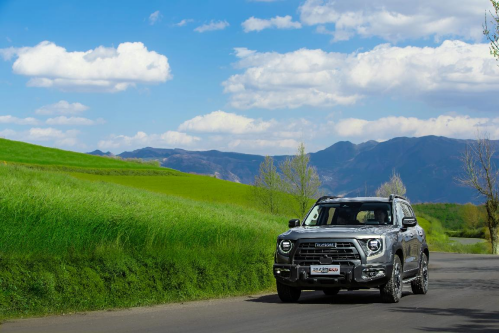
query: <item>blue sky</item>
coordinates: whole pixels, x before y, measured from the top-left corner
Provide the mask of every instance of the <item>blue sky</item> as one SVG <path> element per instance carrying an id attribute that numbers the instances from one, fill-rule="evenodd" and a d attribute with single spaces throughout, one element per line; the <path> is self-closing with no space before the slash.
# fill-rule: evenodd
<path id="1" fill-rule="evenodd" d="M 358 143 L 370 140 L 385 140 L 399 136 L 440 135 L 457 138 L 473 138 L 478 130 L 488 132 L 492 138 L 498 138 L 498 67 L 481 32 L 485 10 L 491 6 L 487 0 L 471 0 L 466 2 L 423 0 L 411 6 L 397 0 L 336 2 L 327 0 L 275 1 L 100 1 L 0 1 L 0 137 L 83 152 L 99 149 L 118 153 L 147 146 L 196 150 L 212 149 L 263 154 L 286 154 L 294 152 L 300 140 L 305 142 L 308 151 L 318 151 L 342 139 Z"/>

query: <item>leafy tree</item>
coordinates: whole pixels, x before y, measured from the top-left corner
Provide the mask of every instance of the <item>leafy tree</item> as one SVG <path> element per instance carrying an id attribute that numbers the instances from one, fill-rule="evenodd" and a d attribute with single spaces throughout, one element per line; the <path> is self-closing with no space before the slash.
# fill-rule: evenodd
<path id="1" fill-rule="evenodd" d="M 498 43 L 499 31 L 499 18 L 498 14 L 499 8 L 499 1 L 491 0 L 490 1 L 493 6 L 495 12 L 494 14 L 489 10 L 491 16 L 493 20 L 489 22 L 493 25 L 493 31 L 488 30 L 487 15 L 485 12 L 485 22 L 483 26 L 483 33 L 490 42 L 490 54 L 496 58 L 498 67 L 499 53 L 499 47 Z"/>
<path id="2" fill-rule="evenodd" d="M 382 184 L 376 191 L 376 196 L 381 197 L 387 197 L 391 194 L 395 194 L 403 196 L 406 194 L 406 188 L 399 174 L 398 175 L 394 169 L 393 173 L 389 181 Z"/>
<path id="3" fill-rule="evenodd" d="M 462 211 L 463 216 L 467 226 L 470 228 L 475 229 L 479 226 L 480 212 L 479 208 L 475 205 L 471 203 L 468 203 L 463 206 Z"/>
<path id="4" fill-rule="evenodd" d="M 485 204 L 488 217 L 487 222 L 490 235 L 490 239 L 493 254 L 499 254 L 499 210 L 498 165 L 494 165 L 492 161 L 494 150 L 487 134 L 480 136 L 479 134 L 477 139 L 467 145 L 461 159 L 463 164 L 463 175 L 457 179 L 459 183 L 465 186 L 470 187 L 476 190 L 478 195 L 485 199 Z"/>
<path id="5" fill-rule="evenodd" d="M 310 157 L 309 155 L 305 153 L 305 147 L 303 143 L 300 143 L 297 152 L 293 158 L 288 158 L 280 165 L 280 169 L 283 175 L 283 182 L 285 191 L 295 198 L 295 199 L 298 204 L 298 209 L 297 213 L 299 217 L 303 217 L 310 207 L 310 199 L 318 196 L 321 182 L 315 168 L 309 165 Z"/>
<path id="6" fill-rule="evenodd" d="M 282 203 L 282 194 L 283 186 L 281 177 L 274 164 L 273 158 L 266 155 L 264 161 L 260 164 L 259 173 L 255 178 L 254 186 L 255 196 L 258 202 L 268 211 L 273 214 L 278 214 Z"/>

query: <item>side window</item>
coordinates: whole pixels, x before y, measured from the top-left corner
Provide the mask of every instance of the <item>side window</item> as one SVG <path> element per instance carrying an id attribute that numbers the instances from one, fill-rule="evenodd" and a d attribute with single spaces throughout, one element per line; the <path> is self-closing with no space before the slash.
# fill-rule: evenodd
<path id="1" fill-rule="evenodd" d="M 398 201 L 395 203 L 396 207 L 396 220 L 398 225 L 401 226 L 402 226 L 402 220 L 404 216 L 405 216 L 403 211 L 402 204 Z"/>
<path id="2" fill-rule="evenodd" d="M 414 213 L 410 205 L 409 205 L 405 203 L 403 203 L 404 208 L 406 208 L 405 213 L 405 217 L 414 217 Z M 407 214 L 408 212 L 408 216 Z"/>
<path id="3" fill-rule="evenodd" d="M 412 217 L 411 211 L 409 209 L 407 204 L 403 203 L 401 203 L 402 208 L 404 215 L 404 217 Z"/>
<path id="4" fill-rule="evenodd" d="M 310 226 L 317 225 L 317 220 L 319 216 L 319 210 L 320 206 L 319 205 L 314 207 L 308 216 L 305 222 L 306 227 L 307 226 Z"/>

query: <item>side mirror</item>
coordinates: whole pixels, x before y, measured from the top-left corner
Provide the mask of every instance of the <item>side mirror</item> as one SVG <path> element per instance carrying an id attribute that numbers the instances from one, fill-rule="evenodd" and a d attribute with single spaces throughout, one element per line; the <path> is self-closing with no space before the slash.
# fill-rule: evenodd
<path id="1" fill-rule="evenodd" d="M 293 220 L 289 220 L 289 225 L 288 223 L 289 228 L 293 228 L 299 226 L 300 226 L 300 220 L 298 219 L 291 219 Z"/>
<path id="2" fill-rule="evenodd" d="M 416 226 L 417 222 L 416 218 L 412 217 L 405 217 L 404 219 L 403 217 L 402 223 L 404 228 L 412 227 Z"/>

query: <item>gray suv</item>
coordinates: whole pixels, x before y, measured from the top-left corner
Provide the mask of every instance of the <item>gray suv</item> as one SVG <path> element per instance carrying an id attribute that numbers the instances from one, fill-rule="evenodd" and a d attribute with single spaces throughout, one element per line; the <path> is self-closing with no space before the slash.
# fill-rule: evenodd
<path id="1" fill-rule="evenodd" d="M 428 270 L 429 252 L 424 231 L 418 224 L 413 210 L 408 200 L 402 196 L 392 195 L 387 198 L 372 197 L 343 198 L 326 196 L 319 199 L 311 209 L 304 220 L 289 220 L 290 230 L 278 236 L 273 271 L 276 279 L 278 295 L 283 302 L 297 302 L 303 290 L 323 290 L 326 295 L 335 295 L 342 289 L 352 290 L 378 288 L 384 301 L 394 303 L 400 300 L 404 283 L 411 283 L 412 291 L 416 294 L 426 294 L 428 287 Z"/>

